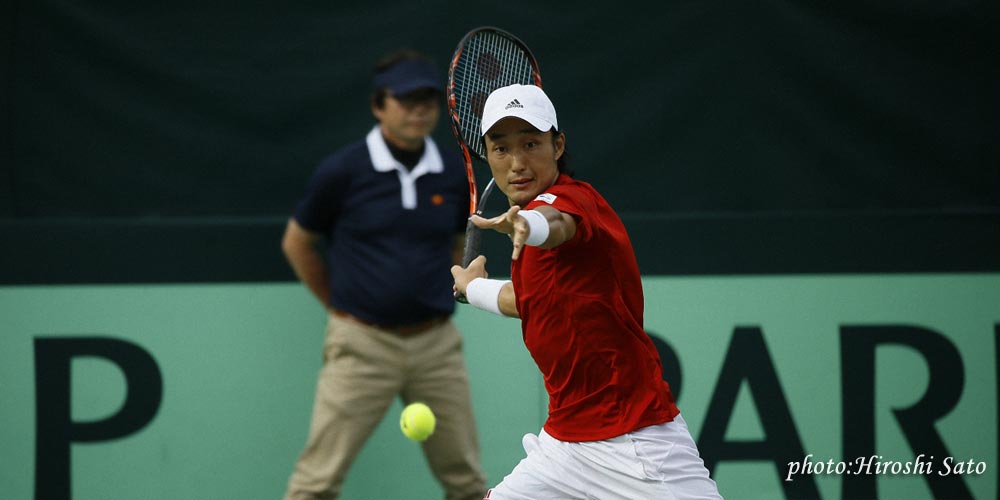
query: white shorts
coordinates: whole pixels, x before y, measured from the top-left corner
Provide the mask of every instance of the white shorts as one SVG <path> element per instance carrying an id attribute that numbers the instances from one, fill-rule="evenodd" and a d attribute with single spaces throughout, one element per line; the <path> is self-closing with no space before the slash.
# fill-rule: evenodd
<path id="1" fill-rule="evenodd" d="M 646 427 L 608 440 L 589 442 L 568 442 L 557 440 L 542 430 L 537 437 L 533 434 L 526 434 L 522 441 L 527 456 L 485 498 L 489 500 L 566 500 L 573 499 L 596 500 L 646 500 L 721 499 L 715 482 L 710 478 L 684 420 L 679 414 L 672 422 Z"/>

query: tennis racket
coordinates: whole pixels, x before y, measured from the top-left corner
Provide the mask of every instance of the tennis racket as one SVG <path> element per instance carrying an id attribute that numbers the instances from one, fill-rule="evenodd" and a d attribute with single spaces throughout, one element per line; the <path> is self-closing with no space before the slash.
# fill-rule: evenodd
<path id="1" fill-rule="evenodd" d="M 496 184 L 491 177 L 479 198 L 472 157 L 486 163 L 487 157 L 481 133 L 481 123 L 483 108 L 490 93 L 499 88 L 514 84 L 535 85 L 541 88 L 541 78 L 537 62 L 528 47 L 514 35 L 495 27 L 479 27 L 468 32 L 460 41 L 453 56 L 449 69 L 447 91 L 447 105 L 453 131 L 464 157 L 470 192 L 470 220 L 467 225 L 462 267 L 467 267 L 480 253 L 482 230 L 471 223 L 471 215 L 481 215 L 486 203 Z M 456 301 L 468 303 L 463 295 L 457 294 Z"/>

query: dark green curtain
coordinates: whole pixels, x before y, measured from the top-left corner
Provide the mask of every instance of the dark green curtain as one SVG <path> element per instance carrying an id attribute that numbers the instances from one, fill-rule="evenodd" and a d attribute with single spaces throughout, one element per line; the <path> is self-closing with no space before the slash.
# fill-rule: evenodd
<path id="1" fill-rule="evenodd" d="M 475 25 L 492 24 L 511 30 L 531 46 L 540 60 L 545 86 L 557 104 L 578 176 L 595 184 L 621 211 L 682 213 L 823 210 L 974 209 L 1000 206 L 997 150 L 994 15 L 986 2 L 630 2 L 589 7 L 515 2 L 486 6 L 465 3 L 460 14 L 447 2 L 191 2 L 139 3 L 101 0 L 32 0 L 7 3 L 4 102 L 4 173 L 0 180 L 1 209 L 6 216 L 246 216 L 287 214 L 314 166 L 324 154 L 362 135 L 372 123 L 367 103 L 370 65 L 380 55 L 403 44 L 425 50 L 437 59 L 443 72 L 457 38 Z M 436 137 L 450 145 L 451 133 L 443 120 Z"/>
<path id="2" fill-rule="evenodd" d="M 315 165 L 328 153 L 364 135 L 374 122 L 369 110 L 370 66 L 383 54 L 404 46 L 426 51 L 437 60 L 443 77 L 456 42 L 472 27 L 491 24 L 511 31 L 528 43 L 540 61 L 545 88 L 556 103 L 577 177 L 593 183 L 623 216 L 643 273 L 672 275 L 903 272 L 995 272 L 1000 269 L 1000 163 L 997 151 L 996 2 L 907 0 L 874 2 L 766 1 L 758 3 L 680 0 L 586 4 L 562 2 L 332 1 L 178 1 L 138 3 L 115 0 L 0 0 L 0 264 L 0 284 L 264 281 L 294 280 L 278 247 L 284 225 Z M 486 252 L 492 273 L 503 274 L 510 264 L 506 239 L 487 234 Z M 443 120 L 435 136 L 443 146 L 454 147 L 450 127 Z"/>

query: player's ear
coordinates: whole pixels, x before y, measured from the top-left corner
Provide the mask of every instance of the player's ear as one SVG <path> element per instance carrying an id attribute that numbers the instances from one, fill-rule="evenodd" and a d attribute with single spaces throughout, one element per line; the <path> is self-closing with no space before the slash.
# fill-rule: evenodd
<path id="1" fill-rule="evenodd" d="M 565 134 L 561 132 L 558 132 L 553 134 L 553 144 L 555 151 L 554 160 L 558 160 L 562 156 L 565 151 Z"/>

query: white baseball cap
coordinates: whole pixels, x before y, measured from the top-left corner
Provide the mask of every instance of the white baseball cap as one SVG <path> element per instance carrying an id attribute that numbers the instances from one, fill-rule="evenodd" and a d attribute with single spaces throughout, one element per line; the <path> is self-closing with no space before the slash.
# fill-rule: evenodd
<path id="1" fill-rule="evenodd" d="M 488 97 L 484 105 L 482 117 L 481 132 L 484 136 L 488 130 L 503 118 L 513 117 L 521 118 L 540 131 L 546 132 L 552 129 L 558 130 L 556 114 L 553 104 L 541 88 L 531 85 L 514 84 L 494 90 Z"/>

